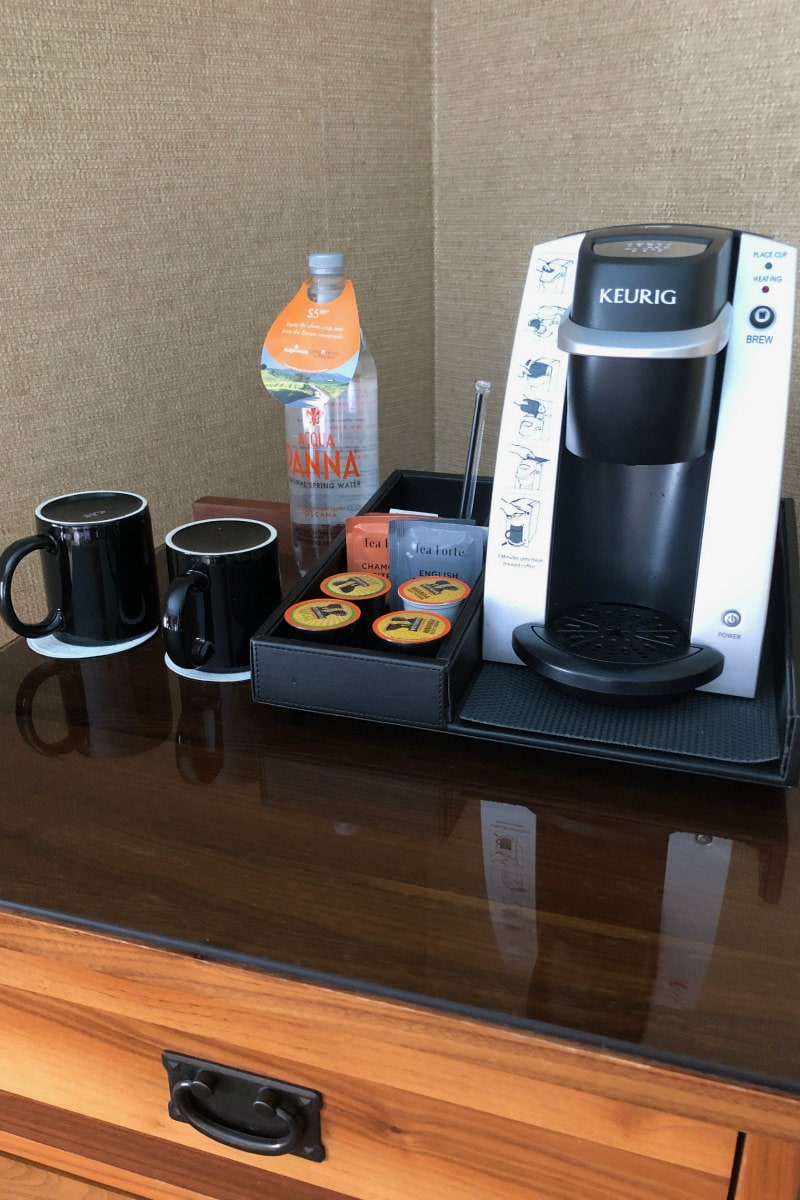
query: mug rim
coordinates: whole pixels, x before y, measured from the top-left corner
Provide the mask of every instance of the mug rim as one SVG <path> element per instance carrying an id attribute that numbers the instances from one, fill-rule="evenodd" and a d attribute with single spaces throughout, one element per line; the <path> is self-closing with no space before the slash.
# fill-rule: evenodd
<path id="1" fill-rule="evenodd" d="M 208 518 L 187 522 L 170 530 L 165 536 L 165 545 L 177 553 L 181 554 L 212 558 L 219 558 L 242 554 L 266 547 L 278 538 L 277 529 L 268 523 L 254 518 L 236 517 L 220 517 L 218 518 Z M 207 550 L 195 549 L 191 550 L 183 546 L 176 545 L 173 538 L 183 530 L 209 524 L 232 523 L 253 525 L 269 531 L 269 536 L 265 539 L 252 545 L 224 550 Z"/>
<path id="2" fill-rule="evenodd" d="M 111 488 L 79 489 L 78 490 L 51 497 L 39 503 L 35 510 L 35 517 L 56 526 L 63 527 L 81 527 L 89 525 L 109 524 L 134 517 L 147 509 L 148 502 L 145 497 L 137 493 L 121 489 Z M 97 496 L 101 495 L 130 497 L 139 501 L 139 506 L 130 512 L 123 515 L 93 519 L 89 518 L 78 520 L 64 520 L 44 515 L 43 511 L 46 506 L 63 500 L 77 499 L 81 497 Z"/>

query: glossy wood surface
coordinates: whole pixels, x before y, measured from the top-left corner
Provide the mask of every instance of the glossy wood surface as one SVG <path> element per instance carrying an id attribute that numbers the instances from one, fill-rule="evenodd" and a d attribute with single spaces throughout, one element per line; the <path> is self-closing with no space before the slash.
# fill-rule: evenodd
<path id="1" fill-rule="evenodd" d="M 657 1062 L 682 1064 L 789 1092 L 800 1090 L 800 825 L 795 793 L 469 741 L 458 737 L 291 712 L 254 704 L 247 685 L 189 681 L 167 672 L 157 638 L 128 653 L 69 665 L 44 659 L 19 640 L 0 651 L 0 739 L 5 786 L 0 815 L 0 900 L 4 905 L 191 951 L 443 1008 L 620 1049 Z"/>
<path id="2" fill-rule="evenodd" d="M 40 1143 L 39 1157 L 84 1154 L 91 1177 L 119 1183 L 146 1172 L 161 1185 L 139 1178 L 137 1193 L 160 1200 L 164 1183 L 175 1188 L 175 1200 L 187 1200 L 185 1190 L 211 1200 L 253 1200 L 265 1192 L 282 1200 L 322 1200 L 342 1196 L 372 1200 L 485 1200 L 500 1195 L 511 1200 L 609 1200 L 726 1200 L 743 1108 L 753 1121 L 780 1122 L 781 1105 L 757 1113 L 743 1089 L 675 1071 L 662 1072 L 614 1055 L 397 1002 L 292 980 L 8 914 L 0 914 L 0 1007 L 5 1073 L 16 1097 L 0 1092 L 0 1134 Z M 325 1162 L 312 1164 L 291 1156 L 270 1160 L 222 1146 L 167 1116 L 168 1085 L 160 1059 L 164 1049 L 312 1086 L 322 1091 Z M 668 1111 L 659 1111 L 665 1074 L 669 1076 Z"/>

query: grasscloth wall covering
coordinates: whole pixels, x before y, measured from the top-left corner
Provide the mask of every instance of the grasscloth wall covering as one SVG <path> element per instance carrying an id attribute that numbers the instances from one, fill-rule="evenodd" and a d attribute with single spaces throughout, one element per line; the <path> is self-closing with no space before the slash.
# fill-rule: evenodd
<path id="1" fill-rule="evenodd" d="M 483 458 L 484 469 L 492 473 L 500 413 L 516 320 L 531 249 L 536 242 L 586 228 L 637 221 L 697 221 L 761 232 L 800 246 L 800 9 L 795 0 L 725 0 L 717 3 L 677 0 L 593 0 L 566 4 L 556 0 L 499 0 L 490 7 L 478 0 L 445 0 L 435 6 L 435 152 L 437 368 L 436 458 L 439 469 L 456 469 L 463 461 L 463 417 L 475 377 L 492 379 L 495 387 Z M 784 486 L 787 494 L 800 495 L 800 359 L 796 345 L 794 391 Z"/>
<path id="2" fill-rule="evenodd" d="M 267 398 L 259 379 L 260 344 L 268 324 L 301 284 L 309 249 L 344 249 L 381 376 L 383 465 L 433 466 L 433 350 L 430 0 L 403 0 L 402 20 L 385 0 L 169 0 L 5 0 L 0 9 L 0 42 L 3 46 L 0 201 L 3 230 L 0 343 L 0 426 L 3 448 L 0 518 L 2 544 L 31 531 L 35 502 L 75 487 L 122 485 L 149 498 L 158 536 L 190 515 L 191 498 L 205 493 L 281 497 L 286 493 L 282 410 Z M 15 596 L 30 618 L 41 616 L 31 598 L 38 565 L 32 563 Z"/>
<path id="3" fill-rule="evenodd" d="M 297 287 L 309 248 L 338 247 L 346 252 L 381 377 L 382 468 L 433 466 L 461 469 L 473 378 L 489 377 L 495 386 L 483 463 L 491 471 L 513 331 L 531 247 L 537 240 L 604 223 L 643 220 L 697 220 L 742 226 L 800 244 L 800 16 L 795 1 L 589 0 L 568 5 L 552 0 L 404 0 L 397 6 L 378 0 L 170 0 L 5 0 L 0 12 L 3 51 L 0 196 L 3 231 L 0 343 L 0 429 L 3 445 L 0 522 L 2 544 L 29 531 L 36 500 L 74 487 L 120 485 L 142 491 L 152 502 L 157 535 L 187 516 L 192 497 L 207 492 L 284 495 L 282 418 L 263 393 L 256 369 L 266 324 Z M 800 374 L 790 424 L 785 491 L 800 495 Z M 33 563 L 19 598 L 32 596 Z"/>

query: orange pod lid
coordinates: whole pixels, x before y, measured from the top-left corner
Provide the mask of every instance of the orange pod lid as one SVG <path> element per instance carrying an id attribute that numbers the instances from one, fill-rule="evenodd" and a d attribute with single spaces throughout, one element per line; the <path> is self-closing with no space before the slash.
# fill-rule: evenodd
<path id="1" fill-rule="evenodd" d="M 332 599 L 328 595 L 296 602 L 285 611 L 284 618 L 291 627 L 308 632 L 325 631 L 334 631 L 345 627 L 357 621 L 361 617 L 361 612 L 357 605 L 344 599 Z"/>
<path id="2" fill-rule="evenodd" d="M 343 572 L 329 576 L 323 580 L 320 586 L 322 592 L 327 596 L 334 596 L 338 598 L 349 598 L 356 601 L 360 599 L 373 599 L 386 594 L 389 590 L 389 582 L 386 577 L 374 573 L 358 572 Z"/>
<path id="3" fill-rule="evenodd" d="M 372 625 L 373 631 L 379 638 L 388 643 L 408 647 L 428 645 L 447 635 L 452 628 L 451 623 L 447 618 L 437 613 L 430 613 L 415 611 L 400 610 L 387 613 L 377 618 Z"/>
<path id="4" fill-rule="evenodd" d="M 404 582 L 398 586 L 398 594 L 402 599 L 411 600 L 418 604 L 430 605 L 434 609 L 442 605 L 460 602 L 472 592 L 470 586 L 461 580 L 444 576 L 422 576 Z"/>

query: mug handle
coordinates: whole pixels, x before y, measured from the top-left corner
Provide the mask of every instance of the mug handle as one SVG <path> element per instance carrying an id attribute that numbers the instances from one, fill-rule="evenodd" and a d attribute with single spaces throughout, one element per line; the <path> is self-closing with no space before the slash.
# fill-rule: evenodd
<path id="1" fill-rule="evenodd" d="M 206 786 L 216 778 L 224 762 L 224 743 L 219 695 L 219 684 L 212 699 L 200 704 L 189 701 L 183 705 L 176 732 L 176 763 L 179 774 L 185 783 L 195 786 Z M 207 696 L 210 685 L 205 682 L 203 695 Z"/>
<path id="2" fill-rule="evenodd" d="M 23 637 L 36 638 L 51 634 L 64 627 L 64 614 L 60 607 L 54 607 L 40 623 L 26 623 L 19 618 L 13 606 L 11 595 L 11 585 L 13 576 L 17 567 L 23 558 L 36 550 L 51 554 L 59 554 L 59 545 L 55 539 L 45 534 L 38 534 L 13 542 L 0 557 L 0 615 L 14 632 Z"/>
<path id="3" fill-rule="evenodd" d="M 17 725 L 20 735 L 27 744 L 45 756 L 57 756 L 67 753 L 76 748 L 74 736 L 70 732 L 59 741 L 47 742 L 41 737 L 36 729 L 33 717 L 33 706 L 35 697 L 40 687 L 51 678 L 60 676 L 68 668 L 72 668 L 75 664 L 62 662 L 44 664 L 33 669 L 24 677 L 17 691 L 15 708 Z"/>
<path id="4" fill-rule="evenodd" d="M 214 643 L 197 637 L 187 646 L 187 634 L 183 621 L 183 612 L 188 596 L 192 593 L 205 591 L 209 585 L 208 577 L 200 571 L 190 571 L 185 575 L 177 577 L 171 581 L 166 591 L 162 624 L 162 631 L 167 654 L 175 665 L 188 669 L 195 669 L 203 665 L 213 655 Z"/>

